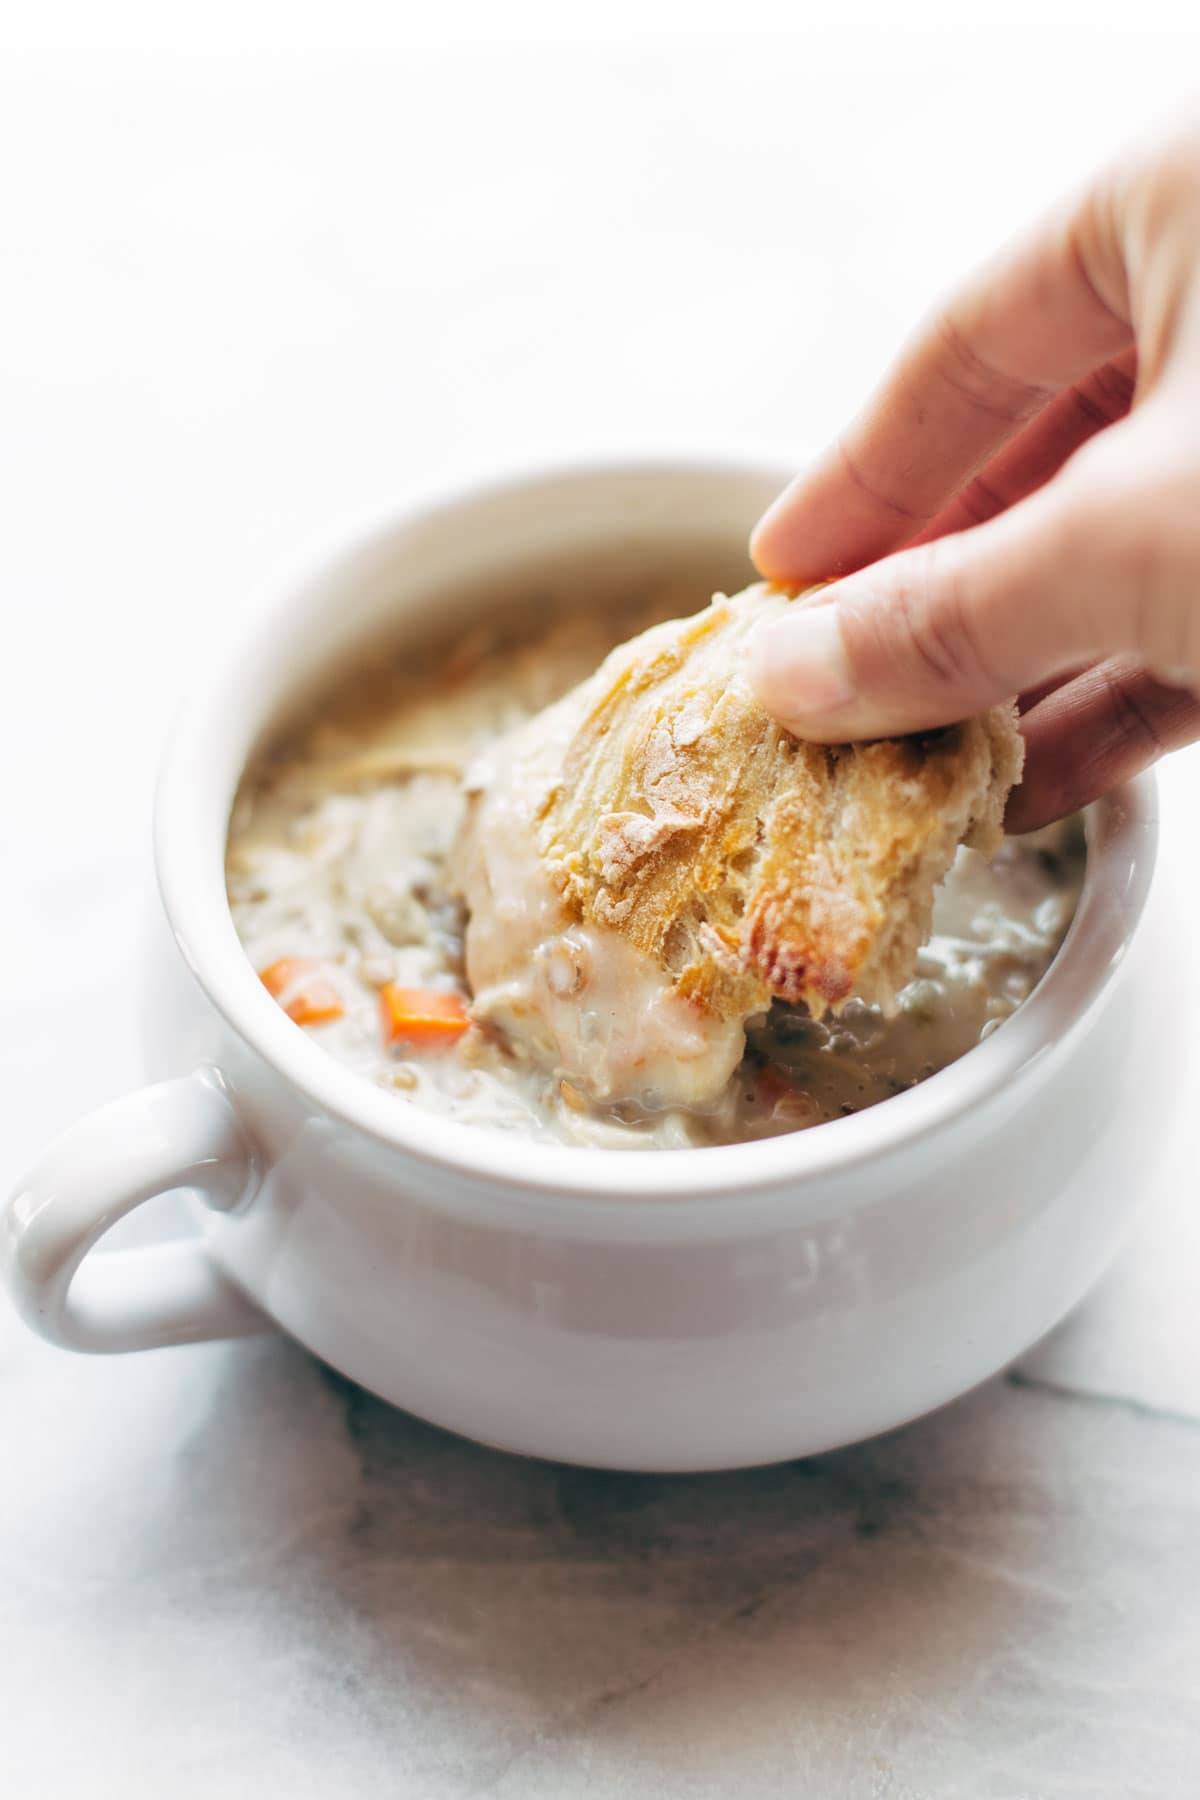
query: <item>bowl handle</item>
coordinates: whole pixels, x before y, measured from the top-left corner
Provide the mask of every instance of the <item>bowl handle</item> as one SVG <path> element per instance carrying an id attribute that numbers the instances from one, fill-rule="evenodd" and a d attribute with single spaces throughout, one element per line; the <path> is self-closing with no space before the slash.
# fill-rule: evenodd
<path id="1" fill-rule="evenodd" d="M 269 1321 L 221 1274 L 199 1238 L 89 1257 L 96 1242 L 117 1220 L 154 1196 L 179 1188 L 197 1189 L 210 1206 L 226 1212 L 247 1202 L 257 1189 L 261 1168 L 217 1071 L 203 1069 L 132 1094 L 96 1111 L 65 1132 L 17 1188 L 0 1223 L 0 1264 L 18 1312 L 33 1329 L 57 1345 L 85 1352 L 114 1352 L 241 1336 L 272 1329 Z"/>

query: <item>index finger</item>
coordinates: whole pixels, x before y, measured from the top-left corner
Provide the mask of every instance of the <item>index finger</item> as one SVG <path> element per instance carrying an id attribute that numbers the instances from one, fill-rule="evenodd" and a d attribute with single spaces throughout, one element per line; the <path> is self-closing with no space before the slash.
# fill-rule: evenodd
<path id="1" fill-rule="evenodd" d="M 1063 389 L 1132 343 L 1128 291 L 1116 218 L 1116 196 L 1112 180 L 1104 180 L 989 263 L 920 327 L 860 416 L 824 458 L 794 481 L 765 514 L 752 537 L 751 552 L 760 573 L 775 580 L 803 583 L 844 575 L 903 545 L 936 515 L 994 452 Z"/>

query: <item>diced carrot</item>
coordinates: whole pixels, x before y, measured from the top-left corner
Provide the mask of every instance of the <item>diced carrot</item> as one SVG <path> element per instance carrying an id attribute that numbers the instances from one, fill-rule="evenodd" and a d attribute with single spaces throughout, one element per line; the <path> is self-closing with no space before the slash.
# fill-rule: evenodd
<path id="1" fill-rule="evenodd" d="M 314 971 L 317 965 L 309 959 L 293 957 L 282 957 L 259 971 L 261 981 L 273 997 L 278 998 L 289 988 Z"/>
<path id="2" fill-rule="evenodd" d="M 452 1042 L 466 1030 L 470 1022 L 465 1002 L 459 994 L 442 990 L 408 989 L 389 982 L 380 989 L 380 1006 L 383 1034 L 387 1044 L 406 1043 L 431 1047 Z"/>
<path id="3" fill-rule="evenodd" d="M 795 1094 L 796 1089 L 777 1065 L 769 1063 L 760 1068 L 756 1083 L 756 1096 L 766 1104 L 772 1105 Z"/>
<path id="4" fill-rule="evenodd" d="M 298 1024 L 304 1026 L 328 1022 L 344 1015 L 344 1006 L 340 996 L 329 982 L 322 980 L 315 980 L 287 1001 L 284 1008 L 290 1018 Z"/>
<path id="5" fill-rule="evenodd" d="M 310 958 L 282 957 L 260 972 L 260 980 L 294 1022 L 303 1026 L 327 1022 L 344 1015 L 344 1004 L 336 988 L 321 972 L 321 965 Z"/>

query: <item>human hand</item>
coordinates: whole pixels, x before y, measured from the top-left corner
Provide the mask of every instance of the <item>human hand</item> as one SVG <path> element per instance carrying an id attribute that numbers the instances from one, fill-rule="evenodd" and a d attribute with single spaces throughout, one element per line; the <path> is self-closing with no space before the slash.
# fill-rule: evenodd
<path id="1" fill-rule="evenodd" d="M 1019 692 L 1027 747 L 1026 778 L 1009 803 L 1009 828 L 1024 831 L 1073 809 L 1200 734 L 1200 132 L 1192 131 L 1107 171 L 1089 190 L 987 266 L 920 328 L 861 415 L 831 452 L 789 487 L 756 527 L 751 552 L 762 575 L 790 584 L 835 581 L 762 632 L 754 648 L 762 701 L 797 736 L 831 743 L 944 725 Z"/>

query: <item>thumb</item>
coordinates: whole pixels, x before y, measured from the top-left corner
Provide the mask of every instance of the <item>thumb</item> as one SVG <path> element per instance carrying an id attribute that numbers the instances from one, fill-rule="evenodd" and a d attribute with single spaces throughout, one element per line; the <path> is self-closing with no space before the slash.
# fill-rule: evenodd
<path id="1" fill-rule="evenodd" d="M 1192 686 L 1200 675 L 1200 601 L 1185 576 L 1200 567 L 1200 530 L 1195 545 L 1182 544 L 1180 522 L 1197 512 L 1170 480 L 1147 481 L 1145 458 L 1129 426 L 1107 432 L 1103 456 L 1083 451 L 1056 480 L 1007 512 L 976 528 L 903 551 L 827 588 L 760 629 L 752 650 L 753 676 L 761 701 L 795 736 L 833 743 L 930 728 L 954 722 L 1097 657 L 1131 652 L 1165 679 Z"/>

